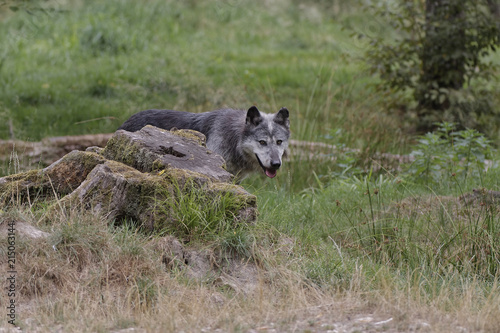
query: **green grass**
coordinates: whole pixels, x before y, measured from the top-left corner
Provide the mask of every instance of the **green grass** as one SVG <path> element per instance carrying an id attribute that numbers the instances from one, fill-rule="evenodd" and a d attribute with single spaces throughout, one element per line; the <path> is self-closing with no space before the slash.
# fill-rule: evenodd
<path id="1" fill-rule="evenodd" d="M 278 230 L 294 235 L 314 248 L 330 244 L 330 252 L 335 258 L 337 249 L 333 246 L 335 242 L 345 253 L 346 258 L 360 258 L 368 263 L 378 265 L 388 265 L 394 269 L 411 271 L 419 268 L 437 273 L 436 268 L 447 270 L 449 264 L 466 274 L 489 281 L 495 281 L 500 268 L 499 253 L 495 240 L 500 235 L 498 215 L 496 205 L 479 207 L 480 201 L 470 207 L 451 201 L 451 195 L 456 199 L 460 195 L 482 185 L 479 183 L 455 184 L 451 181 L 432 189 L 397 178 L 382 176 L 376 179 L 353 181 L 333 181 L 330 186 L 293 195 L 286 191 L 264 192 L 259 196 L 263 213 L 262 219 L 278 227 Z M 497 171 L 487 175 L 488 188 L 498 188 Z M 472 261 L 462 265 L 457 263 L 451 252 L 459 257 L 463 255 Z M 490 247 L 494 250 L 490 252 L 480 252 Z"/>
<path id="2" fill-rule="evenodd" d="M 390 312 L 405 331 L 405 320 L 449 315 L 451 324 L 494 333 L 500 317 L 497 294 L 500 265 L 500 222 L 497 205 L 476 203 L 471 206 L 456 204 L 456 198 L 477 188 L 500 190 L 500 169 L 464 171 L 461 159 L 447 160 L 450 147 L 428 146 L 442 152 L 437 179 L 424 181 L 416 163 L 416 172 L 355 173 L 370 164 L 369 158 L 373 152 L 407 153 L 417 148 L 406 119 L 390 113 L 384 98 L 371 87 L 378 79 L 369 75 L 361 58 L 367 45 L 352 40 L 349 31 L 342 30 L 342 22 L 383 35 L 388 29 L 351 6 L 333 10 L 322 1 L 311 1 L 305 8 L 296 1 L 172 1 L 116 1 L 46 2 L 39 4 L 56 11 L 0 11 L 0 35 L 5 37 L 0 46 L 0 115 L 7 120 L 0 123 L 0 139 L 38 140 L 51 136 L 112 132 L 135 111 L 151 108 L 167 108 L 200 112 L 222 107 L 247 108 L 253 104 L 271 113 L 286 105 L 290 112 L 293 139 L 321 141 L 343 147 L 360 149 L 361 153 L 331 155 L 339 161 L 311 159 L 287 161 L 274 180 L 255 176 L 245 180 L 242 185 L 257 196 L 260 215 L 255 226 L 233 227 L 222 206 L 205 212 L 191 209 L 203 198 L 195 195 L 179 198 L 181 228 L 172 232 L 189 240 L 191 246 L 213 251 L 229 250 L 263 269 L 260 295 L 242 295 L 219 286 L 220 281 L 194 283 L 178 272 L 165 272 L 158 254 L 151 247 L 156 238 L 130 225 L 112 226 L 99 218 L 80 215 L 59 217 L 47 224 L 39 222 L 45 206 L 15 207 L 25 213 L 24 219 L 53 234 L 48 242 L 24 245 L 20 252 L 32 274 L 28 287 L 53 279 L 61 288 L 60 297 L 30 311 L 47 328 L 58 322 L 66 329 L 82 329 L 89 320 L 94 331 L 125 327 L 145 327 L 153 331 L 165 326 L 174 331 L 186 325 L 196 332 L 208 324 L 230 331 L 253 328 L 282 320 L 294 321 L 299 311 L 353 297 L 367 302 L 355 311 L 372 313 L 375 307 Z M 222 307 L 210 303 L 219 296 L 226 302 Z M 280 312 L 285 317 L 267 318 L 273 312 Z M 497 161 L 497 152 L 489 156 Z M 438 331 L 438 319 L 432 329 Z"/>
<path id="3" fill-rule="evenodd" d="M 308 99 L 324 68 L 331 68 L 341 54 L 336 41 L 329 41 L 331 35 L 337 35 L 341 26 L 331 21 L 326 24 L 288 16 L 279 21 L 275 15 L 283 9 L 270 3 L 269 8 L 259 8 L 242 2 L 235 6 L 219 2 L 189 3 L 150 1 L 147 6 L 130 0 L 116 3 L 88 2 L 78 10 L 62 8 L 59 12 L 37 12 L 31 14 L 21 11 L 5 17 L 0 28 L 1 34 L 10 37 L 4 42 L 2 67 L 0 72 L 2 109 L 12 119 L 16 138 L 37 140 L 46 136 L 112 131 L 131 114 L 145 108 L 174 108 L 195 111 L 205 111 L 225 105 L 244 108 L 255 103 L 267 109 L 288 105 L 293 109 Z M 352 77 L 354 70 L 352 65 L 343 66 L 337 81 Z M 0 137 L 8 138 L 9 132 L 4 123 Z M 289 29 L 295 25 L 301 25 L 296 29 Z"/>

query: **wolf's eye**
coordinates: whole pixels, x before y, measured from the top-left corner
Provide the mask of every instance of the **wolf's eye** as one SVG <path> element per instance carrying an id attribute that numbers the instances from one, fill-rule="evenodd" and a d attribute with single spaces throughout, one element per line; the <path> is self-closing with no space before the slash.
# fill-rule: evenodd
<path id="1" fill-rule="evenodd" d="M 283 144 L 282 143 L 282 140 L 277 140 L 276 144 L 279 145 Z"/>
<path id="2" fill-rule="evenodd" d="M 268 143 L 264 140 L 260 140 L 259 143 L 264 146 Z"/>

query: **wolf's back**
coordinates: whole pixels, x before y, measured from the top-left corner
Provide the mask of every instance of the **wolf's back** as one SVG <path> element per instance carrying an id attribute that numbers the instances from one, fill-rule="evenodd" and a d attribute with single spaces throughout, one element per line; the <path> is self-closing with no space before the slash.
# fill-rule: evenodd
<path id="1" fill-rule="evenodd" d="M 196 120 L 197 114 L 182 111 L 168 110 L 160 110 L 152 109 L 139 112 L 133 115 L 118 128 L 120 130 L 124 130 L 132 132 L 138 131 L 147 125 L 150 125 L 164 129 L 169 130 L 173 128 L 199 130 L 192 127 L 196 126 Z"/>
<path id="2" fill-rule="evenodd" d="M 210 136 L 226 136 L 235 132 L 239 134 L 242 132 L 245 122 L 245 110 L 223 109 L 201 113 L 193 113 L 181 111 L 169 110 L 162 110 L 152 109 L 139 112 L 133 115 L 117 129 L 133 132 L 138 131 L 146 125 L 150 125 L 164 129 L 169 130 L 173 128 L 182 129 L 189 129 L 198 131 L 202 133 L 206 136 L 208 141 Z"/>

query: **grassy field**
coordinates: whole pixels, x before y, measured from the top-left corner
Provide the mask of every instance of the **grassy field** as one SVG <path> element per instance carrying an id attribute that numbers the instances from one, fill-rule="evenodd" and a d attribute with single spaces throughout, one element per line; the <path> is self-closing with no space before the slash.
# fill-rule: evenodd
<path id="1" fill-rule="evenodd" d="M 81 3 L 51 11 L 28 13 L 21 11 L 3 14 L 1 34 L 7 36 L 2 48 L 1 87 L 1 113 L 11 121 L 1 124 L 0 137 L 36 140 L 47 136 L 111 132 L 133 113 L 148 108 L 168 108 L 193 111 L 205 111 L 224 106 L 244 108 L 254 104 L 265 110 L 274 111 L 285 104 L 291 111 L 295 138 L 325 135 L 330 130 L 345 129 L 350 143 L 356 143 L 363 131 L 379 134 L 397 129 L 399 125 L 378 113 L 373 115 L 371 107 L 378 99 L 368 86 L 374 79 L 364 74 L 363 62 L 358 61 L 364 46 L 354 43 L 348 32 L 342 32 L 340 20 L 334 13 L 322 12 L 321 7 L 290 4 L 286 1 L 257 6 L 241 1 L 220 1 L 199 3 L 153 2 L 147 4 L 132 2 Z M 353 133 L 353 128 L 364 125 Z"/>
<path id="2" fill-rule="evenodd" d="M 500 267 L 500 224 L 497 193 L 500 179 L 495 142 L 488 144 L 480 134 L 465 131 L 418 139 L 412 134 L 411 119 L 400 117 L 372 87 L 378 78 L 369 75 L 362 58 L 367 46 L 342 29 L 347 24 L 367 34 L 389 34 L 388 27 L 350 3 L 317 1 L 166 1 L 140 1 L 14 2 L 19 8 L 0 7 L 0 114 L 6 120 L 0 123 L 0 139 L 38 140 L 51 136 L 112 132 L 133 113 L 147 108 L 166 108 L 200 112 L 222 107 L 247 108 L 253 104 L 271 113 L 288 106 L 294 139 L 325 142 L 362 151 L 354 154 L 345 151 L 329 158 L 296 160 L 286 163 L 275 179 L 249 178 L 242 185 L 257 196 L 260 213 L 257 224 L 228 231 L 215 228 L 207 237 L 184 245 L 189 249 L 238 257 L 252 268 L 241 286 L 207 276 L 200 280 L 192 279 L 181 267 L 166 269 L 158 248 L 163 238 L 146 234 L 128 225 L 112 226 L 104 218 L 76 211 L 71 216 L 60 214 L 47 221 L 43 205 L 3 208 L 0 220 L 3 225 L 12 219 L 39 227 L 51 235 L 47 240 L 35 242 L 19 241 L 18 252 L 21 271 L 18 325 L 27 331 L 117 332 L 132 327 L 144 332 L 167 331 L 279 331 L 486 332 L 497 332 L 500 325 L 499 271 Z M 364 163 L 374 152 L 395 154 L 415 151 L 416 162 L 400 169 L 375 171 L 376 164 Z M 7 240 L 0 238 L 0 266 L 6 267 Z M 493 159 L 493 165 L 485 172 L 484 159 Z M 3 317 L 2 326 L 11 327 Z"/>

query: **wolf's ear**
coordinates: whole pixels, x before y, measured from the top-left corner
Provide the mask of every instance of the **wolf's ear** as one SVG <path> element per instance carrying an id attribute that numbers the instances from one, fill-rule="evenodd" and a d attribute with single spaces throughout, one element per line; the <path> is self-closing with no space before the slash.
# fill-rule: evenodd
<path id="1" fill-rule="evenodd" d="M 262 121 L 262 118 L 259 110 L 254 106 L 253 106 L 248 109 L 246 118 L 246 122 L 247 126 L 249 124 L 256 126 Z"/>
<path id="2" fill-rule="evenodd" d="M 275 116 L 273 121 L 280 125 L 284 126 L 287 128 L 289 128 L 289 112 L 287 108 L 283 107 L 284 108 L 281 108 Z"/>

